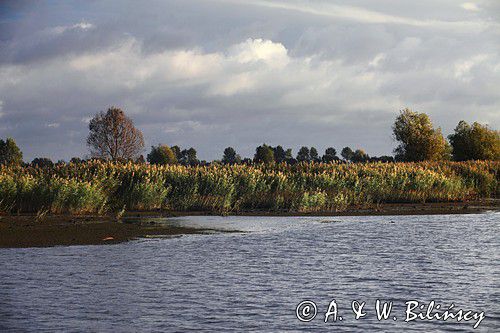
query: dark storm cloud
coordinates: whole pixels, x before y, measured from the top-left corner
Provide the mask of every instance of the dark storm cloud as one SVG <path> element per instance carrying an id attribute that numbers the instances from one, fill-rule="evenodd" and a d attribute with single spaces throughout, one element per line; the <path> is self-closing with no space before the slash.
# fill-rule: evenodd
<path id="1" fill-rule="evenodd" d="M 13 136 L 21 146 L 28 161 L 35 156 L 47 156 L 57 159 L 86 154 L 85 140 L 88 117 L 112 105 L 122 107 L 143 131 L 148 145 L 162 143 L 196 147 L 202 159 L 218 158 L 226 146 L 234 146 L 242 155 L 251 156 L 256 145 L 264 142 L 294 148 L 294 153 L 301 145 L 316 146 L 321 150 L 329 146 L 363 148 L 372 154 L 389 154 L 393 146 L 390 126 L 399 109 L 407 106 L 430 114 L 436 124 L 447 133 L 462 119 L 487 123 L 499 128 L 500 43 L 499 6 L 495 1 L 420 1 L 414 4 L 384 0 L 291 1 L 173 0 L 140 2 L 130 1 L 71 1 L 1 2 L 0 13 L 0 137 Z"/>

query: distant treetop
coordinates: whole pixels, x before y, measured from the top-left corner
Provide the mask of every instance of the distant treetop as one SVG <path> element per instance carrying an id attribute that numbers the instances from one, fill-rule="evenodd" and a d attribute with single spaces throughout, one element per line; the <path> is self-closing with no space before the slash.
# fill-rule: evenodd
<path id="1" fill-rule="evenodd" d="M 136 159 L 140 154 L 144 147 L 144 140 L 141 131 L 135 128 L 132 120 L 126 116 L 120 108 L 110 107 L 106 113 L 102 112 L 96 114 L 89 124 L 89 134 L 87 140 L 87 144 L 91 151 L 93 157 L 115 160 L 125 160 Z"/>
<path id="2" fill-rule="evenodd" d="M 13 138 L 7 138 L 5 141 L 0 138 L 0 164 L 7 165 L 18 165 L 23 163 L 23 155 Z"/>

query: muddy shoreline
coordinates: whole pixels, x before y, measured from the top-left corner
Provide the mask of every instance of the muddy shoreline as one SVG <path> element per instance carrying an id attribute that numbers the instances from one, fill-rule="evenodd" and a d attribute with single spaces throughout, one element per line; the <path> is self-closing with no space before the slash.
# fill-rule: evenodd
<path id="1" fill-rule="evenodd" d="M 33 215 L 7 216 L 0 216 L 0 248 L 23 247 L 44 247 L 53 246 L 114 244 L 144 237 L 174 237 L 186 234 L 196 234 L 213 232 L 214 230 L 168 226 L 157 223 L 147 218 L 201 215 L 216 215 L 208 212 L 128 212 L 122 220 L 111 216 L 74 216 L 66 215 L 46 216 L 40 219 Z M 484 212 L 490 210 L 500 211 L 500 200 L 495 199 L 470 202 L 410 204 L 383 204 L 371 207 L 353 207 L 341 212 L 310 212 L 306 213 L 285 211 L 281 212 L 256 210 L 234 213 L 228 215 L 243 216 L 357 216 L 380 215 L 424 215 L 447 214 L 471 214 Z"/>

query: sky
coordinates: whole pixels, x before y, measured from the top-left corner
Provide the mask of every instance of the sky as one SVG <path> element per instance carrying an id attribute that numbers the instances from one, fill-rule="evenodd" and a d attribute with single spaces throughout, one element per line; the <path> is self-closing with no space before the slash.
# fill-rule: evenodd
<path id="1" fill-rule="evenodd" d="M 475 121 L 500 129 L 500 0 L 423 0 L 415 1 L 381 0 L 198 0 L 130 1 L 124 0 L 90 1 L 4 1 L 0 2 L 0 138 L 13 137 L 24 153 L 25 162 L 40 156 L 55 160 L 87 155 L 88 120 L 98 112 L 113 106 L 123 109 L 145 136 L 145 156 L 152 145 L 164 144 L 196 148 L 200 159 L 220 159 L 225 147 L 233 146 L 241 156 L 252 157 L 256 146 L 264 143 L 292 148 L 295 155 L 301 146 L 315 146 L 321 152 L 330 145 L 339 151 L 344 147 L 361 148 L 371 155 L 390 155 L 396 144 L 392 137 L 391 127 L 400 110 L 406 107 L 429 114 L 435 126 L 448 136 L 460 120 Z"/>

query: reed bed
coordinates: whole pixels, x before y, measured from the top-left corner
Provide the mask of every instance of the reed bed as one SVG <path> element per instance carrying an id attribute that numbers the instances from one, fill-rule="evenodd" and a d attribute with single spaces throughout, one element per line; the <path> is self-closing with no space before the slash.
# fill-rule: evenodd
<path id="1" fill-rule="evenodd" d="M 188 167 L 177 165 L 114 164 L 110 162 L 91 161 L 84 163 L 60 165 L 49 168 L 23 167 L 0 167 L 0 212 L 5 214 L 24 213 L 37 213 L 102 214 L 117 212 L 141 210 L 204 211 L 216 213 L 224 213 L 254 210 L 311 212 L 341 211 L 353 206 L 367 207 L 382 203 L 412 203 L 460 201 L 499 196 L 499 162 L 491 161 L 457 162 L 386 163 L 349 164 L 335 163 L 329 164 L 317 163 L 292 165 L 219 165 Z"/>

